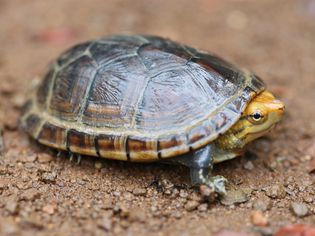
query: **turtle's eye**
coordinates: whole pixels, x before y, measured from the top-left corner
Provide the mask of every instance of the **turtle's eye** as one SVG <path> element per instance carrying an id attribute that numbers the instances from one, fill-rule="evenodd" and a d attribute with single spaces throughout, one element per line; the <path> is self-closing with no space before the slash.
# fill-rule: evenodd
<path id="1" fill-rule="evenodd" d="M 256 121 L 260 121 L 258 120 L 262 119 L 262 114 L 261 116 L 260 112 L 254 112 L 256 113 L 252 114 L 252 118 Z"/>
<path id="2" fill-rule="evenodd" d="M 250 116 L 250 121 L 255 124 L 261 123 L 262 122 L 264 117 L 262 113 L 260 111 L 257 111 L 253 112 Z"/>

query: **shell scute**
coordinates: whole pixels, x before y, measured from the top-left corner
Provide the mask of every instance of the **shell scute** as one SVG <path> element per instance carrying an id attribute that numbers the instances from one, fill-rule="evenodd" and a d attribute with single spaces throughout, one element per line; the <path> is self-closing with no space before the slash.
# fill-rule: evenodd
<path id="1" fill-rule="evenodd" d="M 61 55 L 56 61 L 59 67 L 63 67 L 73 62 L 83 55 L 87 50 L 91 44 L 91 42 L 87 42 L 85 43 L 79 44 L 68 50 Z"/>
<path id="2" fill-rule="evenodd" d="M 67 142 L 66 144 L 67 133 L 66 129 L 62 127 L 49 122 L 45 122 L 41 128 L 41 129 L 37 137 L 38 141 L 49 146 L 57 148 L 64 150 L 67 150 Z"/>
<path id="3" fill-rule="evenodd" d="M 90 82 L 94 79 L 96 72 L 96 68 L 92 58 L 87 56 L 83 56 L 70 64 L 66 67 L 58 72 L 54 81 L 54 85 L 52 89 L 52 94 L 50 100 L 50 109 L 52 114 L 67 120 L 77 120 L 80 110 L 86 98 L 86 93 L 89 87 Z"/>
<path id="4" fill-rule="evenodd" d="M 78 153 L 85 155 L 90 155 L 95 156 L 98 154 L 97 153 L 94 136 L 86 134 L 85 132 L 81 132 L 74 129 L 70 129 L 67 133 L 67 147 L 71 152 Z"/>

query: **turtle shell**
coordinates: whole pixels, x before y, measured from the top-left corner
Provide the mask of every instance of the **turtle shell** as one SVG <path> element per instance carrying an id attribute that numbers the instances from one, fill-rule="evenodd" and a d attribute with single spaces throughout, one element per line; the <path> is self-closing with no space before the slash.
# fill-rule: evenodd
<path id="1" fill-rule="evenodd" d="M 264 89 L 264 84 L 256 75 L 240 69 L 214 55 L 159 37 L 134 35 L 136 36 L 113 36 L 80 44 L 63 53 L 51 66 L 35 94 L 25 107 L 21 121 L 24 128 L 30 135 L 41 143 L 55 148 L 81 154 L 122 160 L 141 161 L 149 161 L 172 157 L 198 149 L 213 141 L 221 134 L 228 130 L 239 118 L 249 101 Z"/>

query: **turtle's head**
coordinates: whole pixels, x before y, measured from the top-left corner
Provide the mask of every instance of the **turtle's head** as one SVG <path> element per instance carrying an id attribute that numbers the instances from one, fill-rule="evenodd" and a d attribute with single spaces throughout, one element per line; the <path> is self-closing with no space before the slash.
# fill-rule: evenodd
<path id="1" fill-rule="evenodd" d="M 265 91 L 255 97 L 248 105 L 241 117 L 239 121 L 232 127 L 231 131 L 237 138 L 241 140 L 243 144 L 247 144 L 253 140 L 259 138 L 273 128 L 276 123 L 280 121 L 284 113 L 285 107 L 283 103 L 275 98 L 270 92 Z"/>

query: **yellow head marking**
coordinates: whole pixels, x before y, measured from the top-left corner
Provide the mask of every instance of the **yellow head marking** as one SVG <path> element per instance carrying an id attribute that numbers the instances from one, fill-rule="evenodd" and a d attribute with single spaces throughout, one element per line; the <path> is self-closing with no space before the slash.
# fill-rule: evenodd
<path id="1" fill-rule="evenodd" d="M 258 138 L 267 133 L 276 123 L 280 121 L 283 115 L 284 111 L 284 104 L 280 101 L 276 99 L 270 92 L 264 91 L 253 99 L 248 105 L 237 123 L 233 126 L 222 136 L 216 141 L 216 144 L 219 148 L 227 150 L 237 150 L 242 149 L 245 145 L 253 140 Z"/>
<path id="2" fill-rule="evenodd" d="M 260 94 L 253 99 L 249 104 L 243 114 L 240 120 L 236 123 L 235 127 L 241 128 L 242 131 L 240 133 L 236 134 L 239 138 L 243 139 L 245 143 L 247 143 L 263 135 L 271 129 L 277 122 L 281 120 L 284 112 L 284 104 L 280 101 L 276 99 L 270 92 L 265 91 Z"/>

